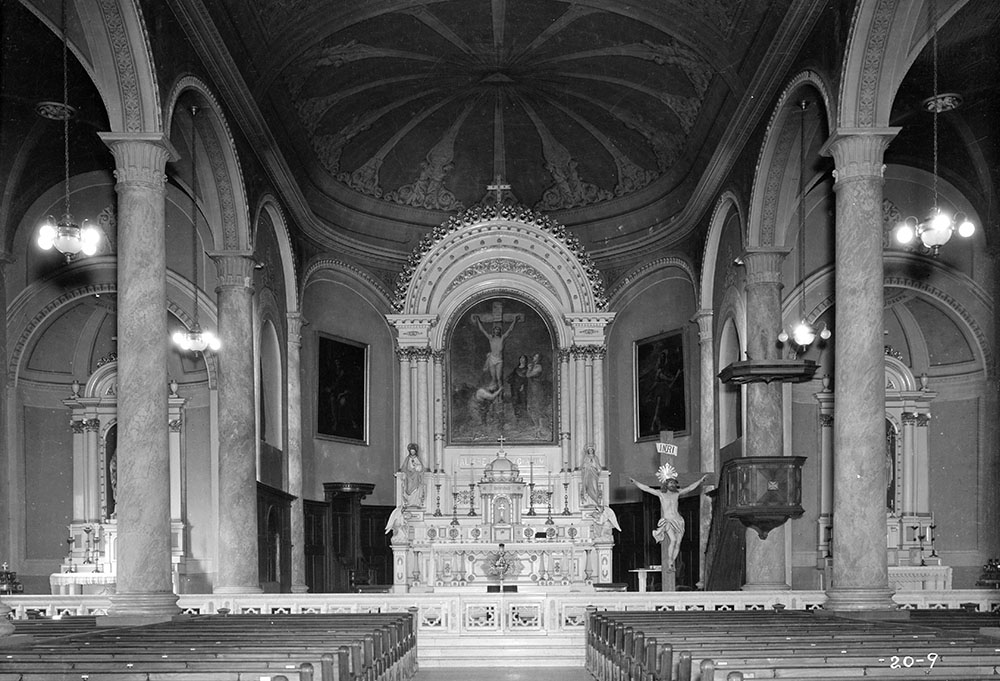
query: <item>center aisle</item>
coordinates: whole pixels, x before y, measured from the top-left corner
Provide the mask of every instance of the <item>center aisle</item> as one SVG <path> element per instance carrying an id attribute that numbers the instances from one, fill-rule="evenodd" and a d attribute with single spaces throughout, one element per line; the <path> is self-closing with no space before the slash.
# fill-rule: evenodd
<path id="1" fill-rule="evenodd" d="M 592 681 L 590 674 L 583 668 L 520 667 L 515 669 L 453 668 L 443 669 L 436 668 L 418 671 L 412 681 L 576 681 Z"/>

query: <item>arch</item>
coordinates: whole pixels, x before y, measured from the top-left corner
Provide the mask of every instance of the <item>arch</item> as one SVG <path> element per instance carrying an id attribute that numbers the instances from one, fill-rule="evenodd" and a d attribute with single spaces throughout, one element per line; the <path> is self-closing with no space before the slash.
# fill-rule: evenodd
<path id="1" fill-rule="evenodd" d="M 714 299 L 714 284 L 716 269 L 718 265 L 719 249 L 726 224 L 730 214 L 735 211 L 740 224 L 746 225 L 745 212 L 735 192 L 731 190 L 725 190 L 718 199 L 709 221 L 709 229 L 703 253 L 701 275 L 700 292 L 698 304 L 700 310 L 706 305 L 711 305 Z"/>
<path id="2" fill-rule="evenodd" d="M 296 264 L 291 237 L 285 216 L 277 199 L 274 195 L 268 193 L 261 198 L 256 209 L 253 224 L 260 225 L 263 216 L 268 216 L 278 246 L 281 264 L 285 298 L 285 309 L 289 312 L 294 312 L 300 310 L 300 303 L 298 295 Z M 254 239 L 255 243 L 259 231 L 259 227 L 254 230 Z"/>
<path id="3" fill-rule="evenodd" d="M 337 282 L 348 286 L 368 303 L 378 314 L 383 315 L 391 308 L 391 296 L 381 281 L 377 279 L 365 270 L 349 262 L 327 255 L 312 258 L 303 269 L 301 289 L 297 297 L 303 307 L 308 287 L 312 284 L 321 281 Z"/>
<path id="4" fill-rule="evenodd" d="M 962 325 L 974 342 L 969 344 L 978 352 L 977 358 L 984 372 L 992 365 L 995 350 L 992 345 L 987 325 L 994 315 L 994 304 L 988 292 L 978 283 L 964 274 L 956 271 L 936 260 L 894 251 L 886 251 L 884 255 L 884 285 L 918 292 L 952 314 Z M 832 291 L 833 267 L 829 266 L 811 275 L 805 283 L 807 299 L 810 291 Z M 833 306 L 835 302 L 831 293 L 822 299 L 813 301 L 807 307 L 807 320 L 814 321 Z M 786 301 L 786 310 L 790 302 L 802 295 L 801 286 Z M 914 261 L 919 263 L 921 275 L 918 279 L 912 274 Z"/>
<path id="5" fill-rule="evenodd" d="M 836 121 L 839 128 L 883 128 L 889 125 L 892 105 L 899 86 L 913 62 L 931 36 L 927 4 L 935 0 L 914 0 L 903 2 L 896 0 L 860 0 L 855 8 L 842 64 Z M 956 0 L 936 14 L 938 28 L 945 23 L 969 1 Z"/>
<path id="6" fill-rule="evenodd" d="M 262 316 L 257 355 L 259 359 L 256 369 L 261 373 L 258 382 L 259 389 L 258 396 L 259 406 L 258 413 L 262 415 L 258 420 L 258 439 L 278 449 L 284 450 L 284 415 L 285 399 L 282 354 L 278 333 L 273 317 L 273 310 Z M 275 307 L 273 303 L 268 308 Z"/>
<path id="7" fill-rule="evenodd" d="M 175 121 L 175 112 L 182 102 L 197 105 L 199 109 L 195 122 L 195 140 L 200 141 L 204 153 L 199 155 L 199 204 L 208 224 L 212 226 L 214 249 L 218 251 L 249 251 L 252 243 L 249 202 L 246 192 L 243 173 L 232 134 L 221 107 L 209 87 L 195 76 L 184 76 L 177 80 L 168 96 L 164 116 L 168 126 L 168 134 L 175 134 L 174 126 L 177 122 L 176 134 L 187 135 L 187 144 L 175 145 L 182 153 L 191 149 L 190 114 Z M 206 165 L 209 172 L 204 172 Z"/>
<path id="8" fill-rule="evenodd" d="M 758 157 L 748 216 L 746 244 L 748 248 L 781 245 L 783 241 L 780 226 L 786 222 L 780 219 L 780 214 L 791 215 L 796 202 L 801 199 L 798 186 L 792 189 L 794 199 L 782 201 L 783 189 L 788 186 L 787 176 L 801 165 L 798 159 L 792 157 L 792 151 L 799 150 L 800 125 L 805 125 L 805 119 L 799 124 L 792 115 L 792 97 L 803 88 L 811 88 L 815 90 L 823 104 L 828 130 L 831 123 L 829 119 L 830 96 L 825 82 L 819 74 L 807 69 L 793 77 L 778 99 L 765 133 L 765 140 Z M 816 130 L 805 139 L 808 146 L 810 137 L 815 138 Z"/>
<path id="9" fill-rule="evenodd" d="M 721 384 L 718 397 L 718 441 L 720 449 L 738 440 L 742 433 L 742 387 L 737 384 Z M 737 326 L 737 320 L 731 316 L 727 316 L 721 322 L 718 347 L 718 366 L 726 366 L 740 359 L 742 354 L 742 341 Z"/>
<path id="10" fill-rule="evenodd" d="M 609 307 L 616 309 L 621 309 L 626 299 L 634 296 L 636 286 L 641 284 L 643 280 L 669 269 L 678 269 L 682 274 L 683 280 L 691 285 L 696 309 L 699 305 L 699 291 L 694 266 L 685 256 L 673 255 L 659 258 L 641 265 L 619 279 L 609 294 Z"/>

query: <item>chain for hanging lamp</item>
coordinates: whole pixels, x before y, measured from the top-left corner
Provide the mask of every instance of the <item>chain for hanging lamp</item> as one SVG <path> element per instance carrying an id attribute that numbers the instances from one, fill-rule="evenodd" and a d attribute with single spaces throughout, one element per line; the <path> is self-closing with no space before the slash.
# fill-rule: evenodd
<path id="1" fill-rule="evenodd" d="M 800 126 L 799 202 L 798 212 L 797 257 L 798 280 L 803 289 L 800 299 L 800 321 L 793 326 L 790 333 L 783 329 L 778 336 L 779 342 L 785 343 L 790 340 L 800 348 L 805 348 L 812 344 L 818 335 L 822 340 L 827 340 L 833 335 L 824 322 L 819 330 L 807 321 L 805 313 L 805 201 L 806 195 L 804 178 L 805 154 L 805 118 L 809 103 L 805 100 L 801 100 L 798 105 L 802 115 Z"/>
<path id="2" fill-rule="evenodd" d="M 220 349 L 221 343 L 217 336 L 210 331 L 202 329 L 199 323 L 199 295 L 197 221 L 198 210 L 196 193 L 197 187 L 197 177 L 195 121 L 198 110 L 198 106 L 191 106 L 191 193 L 192 239 L 191 248 L 193 263 L 194 301 L 193 322 L 191 328 L 187 331 L 176 331 L 172 338 L 175 344 L 185 351 L 200 353 L 209 350 L 216 351 Z"/>
<path id="3" fill-rule="evenodd" d="M 56 249 L 65 256 L 66 262 L 71 262 L 76 254 L 95 255 L 100 242 L 100 232 L 85 220 L 81 224 L 77 224 L 72 217 L 70 203 L 69 120 L 76 116 L 76 110 L 68 104 L 68 38 L 66 32 L 66 1 L 61 2 L 62 62 L 62 102 L 44 101 L 36 104 L 36 112 L 45 118 L 62 121 L 63 127 L 64 195 L 64 209 L 62 217 L 58 220 L 50 216 L 40 225 L 36 243 L 43 250 Z"/>
<path id="4" fill-rule="evenodd" d="M 949 241 L 953 233 L 957 232 L 961 237 L 968 238 L 975 232 L 975 224 L 962 212 L 957 212 L 952 215 L 940 207 L 938 187 L 939 129 L 938 117 L 940 113 L 951 111 L 962 104 L 962 96 L 956 93 L 938 93 L 938 38 L 936 14 L 934 10 L 934 0 L 928 2 L 929 20 L 932 27 L 932 51 L 933 95 L 923 101 L 923 108 L 933 115 L 933 156 L 932 177 L 933 205 L 923 221 L 913 216 L 908 217 L 895 228 L 894 233 L 898 243 L 909 244 L 917 242 L 934 256 L 938 255 L 941 247 Z"/>

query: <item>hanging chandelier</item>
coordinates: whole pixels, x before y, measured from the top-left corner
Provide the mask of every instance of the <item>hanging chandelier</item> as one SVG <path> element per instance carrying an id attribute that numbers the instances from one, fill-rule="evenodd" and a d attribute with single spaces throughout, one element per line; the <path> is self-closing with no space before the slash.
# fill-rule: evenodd
<path id="1" fill-rule="evenodd" d="M 798 232 L 797 236 L 798 248 L 797 258 L 798 268 L 798 280 L 803 289 L 800 300 L 800 321 L 792 327 L 790 332 L 783 329 L 778 336 L 779 342 L 785 343 L 790 340 L 800 349 L 808 347 L 816 340 L 817 335 L 823 340 L 828 340 L 833 334 L 824 322 L 819 330 L 807 321 L 805 313 L 805 200 L 806 196 L 804 178 L 805 154 L 805 118 L 809 103 L 806 99 L 797 103 L 802 114 L 800 125 L 799 205 L 798 210 Z"/>
<path id="2" fill-rule="evenodd" d="M 195 119 L 198 110 L 198 106 L 191 106 L 191 186 L 192 246 L 194 297 L 193 323 L 190 329 L 185 332 L 179 330 L 173 334 L 172 338 L 175 344 L 183 350 L 198 353 L 202 353 L 208 350 L 217 351 L 221 348 L 221 343 L 217 336 L 210 331 L 202 329 L 199 323 L 199 296 L 197 222 L 198 209 L 197 200 L 197 177 Z"/>
<path id="3" fill-rule="evenodd" d="M 957 232 L 961 237 L 968 238 L 975 232 L 975 224 L 962 212 L 950 213 L 942 209 L 939 202 L 938 185 L 938 114 L 956 109 L 962 102 L 962 96 L 956 93 L 938 93 L 938 43 L 936 17 L 933 0 L 928 3 L 932 35 L 932 53 L 933 95 L 922 102 L 924 110 L 930 112 L 933 118 L 933 168 L 932 173 L 933 195 L 933 204 L 926 217 L 922 220 L 912 216 L 908 217 L 894 229 L 896 240 L 902 244 L 910 244 L 919 241 L 920 245 L 934 256 L 938 255 L 941 247 L 949 241 L 953 233 Z"/>
<path id="4" fill-rule="evenodd" d="M 44 101 L 36 104 L 36 111 L 41 117 L 63 122 L 64 194 L 64 215 L 58 220 L 50 216 L 39 226 L 37 244 L 43 250 L 56 249 L 65 256 L 66 262 L 71 262 L 76 254 L 92 255 L 96 253 L 100 240 L 100 232 L 85 220 L 79 225 L 73 219 L 70 208 L 70 168 L 69 145 L 69 122 L 76 114 L 76 110 L 68 104 L 68 39 L 66 33 L 66 1 L 61 2 L 62 62 L 62 102 Z"/>

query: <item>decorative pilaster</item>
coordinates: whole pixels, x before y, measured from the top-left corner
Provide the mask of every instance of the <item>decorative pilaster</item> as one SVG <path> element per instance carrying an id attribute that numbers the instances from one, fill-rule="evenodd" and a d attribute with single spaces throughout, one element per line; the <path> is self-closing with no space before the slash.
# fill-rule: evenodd
<path id="1" fill-rule="evenodd" d="M 742 256 L 746 267 L 747 343 L 747 356 L 754 361 L 780 359 L 776 337 L 781 327 L 781 264 L 789 249 L 784 248 L 759 248 L 750 250 Z M 754 457 L 778 457 L 784 455 L 783 438 L 782 384 L 777 381 L 748 383 L 747 390 L 745 454 Z M 761 539 L 755 531 L 748 530 L 746 535 L 746 590 L 759 590 L 788 589 L 785 562 L 785 525 L 772 530 L 766 539 Z"/>
<path id="2" fill-rule="evenodd" d="M 217 570 L 213 593 L 257 593 L 261 591 L 258 571 L 256 461 L 254 366 L 252 303 L 254 261 L 249 253 L 227 252 L 210 254 L 216 264 L 218 272 L 217 288 L 221 349 L 218 353 L 219 392 L 219 528 Z"/>
<path id="3" fill-rule="evenodd" d="M 867 610 L 892 608 L 886 553 L 884 437 L 885 379 L 883 335 L 884 273 L 882 244 L 883 152 L 899 129 L 870 129 L 841 129 L 827 143 L 824 150 L 835 158 L 836 225 L 835 236 L 837 357 L 834 380 L 834 388 L 837 417 L 834 426 L 834 453 L 833 564 L 827 607 L 832 610 Z"/>
<path id="4" fill-rule="evenodd" d="M 602 345 L 595 349 L 593 356 L 593 399 L 592 420 L 594 433 L 592 442 L 596 448 L 596 452 L 602 468 L 607 466 L 607 444 L 605 438 L 604 363 L 607 352 L 607 347 Z"/>
<path id="5" fill-rule="evenodd" d="M 699 328 L 700 381 L 699 385 L 700 407 L 700 471 L 705 472 L 716 472 L 715 407 L 715 388 L 716 372 L 714 366 L 714 317 L 712 309 L 700 309 L 694 318 Z M 700 572 L 699 579 L 704 583 L 705 556 L 707 551 L 708 539 L 711 527 L 712 499 L 703 492 L 700 496 L 700 527 L 699 538 Z"/>
<path id="6" fill-rule="evenodd" d="M 118 538 L 117 592 L 112 598 L 108 617 L 144 621 L 166 620 L 179 613 L 172 584 L 168 420 L 167 334 L 165 240 L 165 163 L 176 155 L 162 134 L 101 134 L 114 155 L 118 214 L 118 495 L 116 503 Z"/>
<path id="7" fill-rule="evenodd" d="M 570 407 L 571 383 L 570 358 L 570 350 L 562 347 L 559 351 L 560 403 L 560 421 L 557 427 L 560 433 L 559 439 L 560 449 L 560 460 L 563 469 L 568 469 L 571 455 L 571 437 L 570 430 L 572 426 L 571 422 Z"/>
<path id="8" fill-rule="evenodd" d="M 288 492 L 295 497 L 291 506 L 291 584 L 290 589 L 292 593 L 304 593 L 308 591 L 305 581 L 303 488 L 302 471 L 302 436 L 301 341 L 301 330 L 305 322 L 300 312 L 295 311 L 286 313 L 287 327 L 287 411 L 286 415 L 287 429 Z"/>

